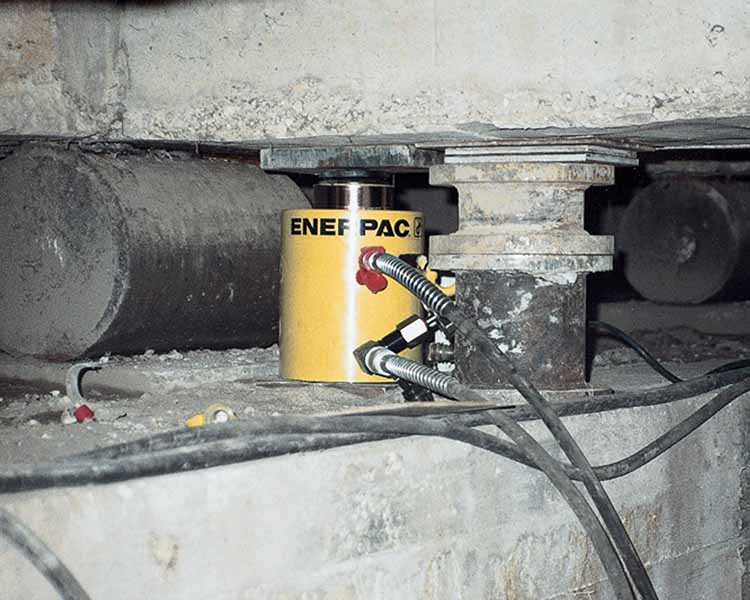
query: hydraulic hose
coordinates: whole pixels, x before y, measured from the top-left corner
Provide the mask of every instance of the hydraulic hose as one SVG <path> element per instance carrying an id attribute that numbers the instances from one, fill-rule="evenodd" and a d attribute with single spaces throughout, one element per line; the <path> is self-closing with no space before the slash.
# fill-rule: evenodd
<path id="1" fill-rule="evenodd" d="M 671 382 L 676 383 L 685 381 L 668 369 L 644 347 L 632 337 L 620 329 L 608 323 L 601 321 L 589 321 L 588 325 L 590 329 L 600 329 L 629 347 L 642 357 L 647 364 L 655 371 Z M 750 359 L 740 359 L 722 365 L 707 372 L 706 375 L 713 375 L 750 367 Z"/>
<path id="2" fill-rule="evenodd" d="M 634 392 L 624 392 L 603 396 L 590 397 L 549 404 L 559 416 L 569 416 L 640 407 L 655 406 L 691 398 L 746 379 L 750 376 L 750 370 L 746 369 L 712 376 L 704 376 L 676 384 Z M 184 429 L 155 434 L 143 438 L 91 450 L 71 457 L 65 460 L 113 459 L 133 454 L 165 450 L 229 438 L 246 433 L 240 424 L 228 423 L 220 426 Z M 486 410 L 467 411 L 463 413 L 454 414 L 454 418 L 467 428 L 491 424 Z M 525 405 L 499 409 L 515 421 L 522 422 L 539 419 L 532 407 Z M 445 410 L 436 406 L 432 417 L 445 417 Z"/>
<path id="3" fill-rule="evenodd" d="M 501 413 L 493 413 L 491 419 L 521 450 L 540 467 L 566 499 L 589 534 L 617 594 L 621 597 L 631 597 L 631 589 L 622 564 L 614 551 L 613 541 L 621 553 L 637 589 L 648 599 L 655 599 L 656 595 L 643 566 L 627 533 L 603 488 L 596 478 L 590 465 L 560 420 L 533 386 L 517 373 L 512 363 L 454 302 L 435 285 L 424 277 L 423 273 L 396 257 L 386 253 L 372 252 L 363 259 L 367 267 L 384 273 L 408 290 L 439 317 L 445 318 L 454 324 L 458 330 L 466 335 L 506 374 L 513 384 L 538 412 L 574 465 L 582 469 L 586 478 L 584 482 L 610 531 L 608 532 L 558 462 L 531 436 L 514 421 Z M 458 395 L 469 398 L 485 399 L 468 388 L 456 382 L 451 397 Z"/>
<path id="4" fill-rule="evenodd" d="M 0 467 L 0 493 L 15 493 L 48 488 L 110 483 L 148 477 L 195 470 L 299 452 L 320 450 L 394 437 L 391 433 L 368 433 L 361 435 L 346 435 L 346 431 L 326 431 L 332 435 L 322 436 L 315 431 L 315 423 L 308 423 L 303 427 L 297 419 L 291 424 L 285 418 L 283 423 L 265 422 L 266 430 L 261 427 L 246 428 L 244 435 L 223 436 L 212 439 L 205 439 L 195 444 L 165 447 L 137 452 L 125 452 L 109 458 L 80 456 L 60 462 L 29 466 Z M 207 430 L 231 429 L 234 423 L 225 423 L 220 425 L 203 426 Z"/>
<path id="5" fill-rule="evenodd" d="M 20 551 L 47 580 L 64 600 L 90 600 L 90 597 L 71 572 L 48 547 L 48 546 L 17 518 L 5 509 L 0 508 L 0 536 L 6 539 Z"/>
<path id="6" fill-rule="evenodd" d="M 707 375 L 719 374 L 727 372 L 750 367 L 750 359 L 741 359 L 727 363 L 708 371 Z"/>
<path id="7" fill-rule="evenodd" d="M 746 379 L 722 391 L 702 407 L 698 409 L 653 441 L 626 457 L 613 463 L 593 467 L 596 476 L 601 481 L 619 478 L 629 474 L 639 469 L 656 459 L 700 427 L 732 402 L 750 391 L 750 379 Z M 507 448 L 496 448 L 497 452 L 511 459 L 533 468 L 538 468 L 520 453 L 515 452 L 515 447 L 509 453 Z M 582 481 L 582 474 L 579 469 L 568 464 L 564 464 L 566 471 L 571 478 Z"/>
<path id="8" fill-rule="evenodd" d="M 369 266 L 386 274 L 408 290 L 437 315 L 448 320 L 487 357 L 522 395 L 537 412 L 573 465 L 581 470 L 584 483 L 626 565 L 635 586 L 645 600 L 654 600 L 658 597 L 642 561 L 613 504 L 587 458 L 560 419 L 540 393 L 516 368 L 511 360 L 483 330 L 434 284 L 425 278 L 423 274 L 400 259 L 386 253 L 373 253 L 367 258 Z"/>
<path id="9" fill-rule="evenodd" d="M 614 479 L 628 474 L 650 462 L 668 450 L 702 425 L 736 399 L 750 391 L 750 379 L 746 379 L 724 390 L 702 407 L 691 414 L 686 418 L 657 439 L 628 457 L 616 462 L 596 468 L 595 472 L 600 479 Z"/>
<path id="10" fill-rule="evenodd" d="M 709 374 L 701 376 L 678 383 L 644 390 L 619 392 L 610 395 L 586 397 L 574 400 L 549 404 L 559 416 L 568 416 L 647 406 L 656 406 L 695 397 L 744 380 L 750 377 L 750 369 L 746 368 L 715 374 Z M 514 419 L 523 421 L 538 419 L 536 412 L 530 406 L 519 406 L 511 409 Z"/>
<path id="11" fill-rule="evenodd" d="M 600 329 L 626 345 L 632 349 L 643 358 L 646 363 L 655 371 L 672 383 L 677 383 L 683 380 L 660 363 L 653 355 L 634 339 L 623 331 L 616 327 L 608 323 L 601 321 L 589 321 L 588 326 L 592 329 Z"/>
<path id="12" fill-rule="evenodd" d="M 378 270 L 392 278 L 414 295 L 428 308 L 440 317 L 448 306 L 453 304 L 453 300 L 438 287 L 427 279 L 422 272 L 395 256 L 385 253 L 373 253 L 366 257 L 367 265 L 374 270 Z"/>
<path id="13" fill-rule="evenodd" d="M 746 378 L 720 393 L 707 403 L 655 440 L 624 459 L 605 465 L 593 467 L 594 473 L 600 481 L 618 478 L 628 474 L 642 467 L 658 457 L 701 426 L 736 399 L 750 391 L 750 378 Z M 384 374 L 402 378 L 457 400 L 470 401 L 484 400 L 483 398 L 451 376 L 405 358 L 386 353 L 380 362 Z M 513 460 L 534 468 L 540 469 L 522 449 L 499 440 L 493 447 L 493 451 Z M 583 481 L 584 477 L 580 469 L 568 464 L 560 463 L 570 478 Z M 500 410 L 488 410 L 483 412 L 491 422 L 496 422 L 500 415 L 510 416 Z"/>
<path id="14" fill-rule="evenodd" d="M 451 397 L 451 385 L 456 381 L 453 377 L 422 364 L 402 357 L 385 347 L 378 345 L 367 344 L 362 348 L 356 350 L 355 355 L 361 352 L 362 356 L 360 360 L 367 371 L 373 374 L 405 380 L 446 397 Z"/>
<path id="15" fill-rule="evenodd" d="M 471 428 L 492 423 L 491 412 L 501 412 L 518 420 L 529 421 L 528 415 L 513 416 L 517 409 L 496 409 L 471 413 L 412 418 L 398 416 L 373 422 L 374 415 L 340 417 L 349 421 L 338 421 L 336 433 L 321 433 L 322 421 L 330 425 L 329 417 L 276 417 L 257 420 L 252 423 L 235 422 L 157 434 L 138 440 L 93 450 L 70 457 L 60 463 L 0 469 L 0 494 L 59 486 L 88 485 L 211 467 L 298 452 L 319 450 L 410 435 L 436 435 L 435 429 L 421 427 L 421 421 L 443 420 L 452 427 L 461 427 L 472 433 L 461 440 L 527 466 L 538 468 L 517 446 L 502 439 Z M 595 467 L 596 475 L 603 480 L 627 475 L 655 459 L 748 390 L 750 378 L 726 389 L 657 439 L 629 456 L 612 464 Z M 572 479 L 581 480 L 581 472 L 567 463 L 560 463 Z M 137 462 L 128 462 L 134 456 L 140 457 Z M 228 441 L 226 446 L 214 443 Z"/>
<path id="16" fill-rule="evenodd" d="M 218 432 L 236 428 L 235 437 L 185 448 L 172 448 L 160 451 L 145 450 L 139 455 L 121 456 L 113 460 L 97 458 L 81 463 L 16 470 L 15 478 L 0 470 L 0 491 L 18 491 L 58 485 L 80 485 L 88 483 L 101 483 L 207 467 L 294 452 L 321 449 L 392 438 L 398 435 L 393 433 L 371 433 L 371 431 L 399 431 L 406 435 L 439 435 L 476 446 L 533 467 L 539 468 L 528 456 L 498 437 L 467 427 L 469 419 L 477 415 L 454 415 L 436 424 L 437 419 L 393 417 L 385 418 L 365 416 L 336 418 L 324 417 L 282 417 L 249 424 L 225 424 L 221 426 L 201 428 L 205 432 Z M 733 400 L 750 390 L 750 379 L 745 379 L 720 393 L 712 400 L 661 437 L 631 456 L 616 463 L 596 468 L 597 475 L 602 478 L 615 478 L 631 472 L 657 457 L 708 420 Z M 0 535 L 6 536 L 21 549 L 60 592 L 63 598 L 84 599 L 89 598 L 72 575 L 36 537 L 10 514 L 0 508 Z M 579 470 L 569 465 L 561 465 L 574 479 L 581 479 Z M 452 391 L 463 392 L 459 383 Z M 277 429 L 282 435 L 268 435 Z M 359 433 L 342 434 L 343 429 Z M 465 416 L 463 424 L 455 422 Z M 323 434 L 326 430 L 337 433 Z M 499 411 L 483 411 L 492 414 Z"/>

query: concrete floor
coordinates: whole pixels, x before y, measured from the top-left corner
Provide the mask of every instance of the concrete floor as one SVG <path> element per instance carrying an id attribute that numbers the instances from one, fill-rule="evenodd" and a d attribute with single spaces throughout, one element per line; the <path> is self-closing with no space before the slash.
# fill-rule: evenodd
<path id="1" fill-rule="evenodd" d="M 0 462 L 31 462 L 47 460 L 184 426 L 186 420 L 216 402 L 227 403 L 242 419 L 277 414 L 324 414 L 368 408 L 402 402 L 398 387 L 385 385 L 324 385 L 280 380 L 278 376 L 278 347 L 266 349 L 153 353 L 130 357 L 112 357 L 101 371 L 87 371 L 82 380 L 82 390 L 95 412 L 95 421 L 65 426 L 61 424 L 61 413 L 73 405 L 65 393 L 65 376 L 69 363 L 51 363 L 29 358 L 18 359 L 0 353 Z M 694 372 L 694 363 L 705 364 L 707 369 L 742 356 L 750 356 L 750 335 L 708 335 L 683 326 L 664 331 L 639 331 L 635 337 L 679 374 Z M 643 371 L 640 359 L 635 352 L 606 337 L 593 340 L 591 390 L 618 389 L 660 383 L 660 378 Z M 484 392 L 503 406 L 524 401 L 513 394 Z M 557 393 L 555 400 L 566 397 Z"/>
<path id="2" fill-rule="evenodd" d="M 95 487 L 60 489 L 0 497 L 0 503 L 19 515 L 56 550 L 95 598 L 270 598 L 327 599 L 338 598 L 603 599 L 612 597 L 593 550 L 564 503 L 542 476 L 479 450 L 446 440 L 409 438 Z M 229 403 L 242 419 L 280 412 L 319 412 L 398 401 L 398 393 L 381 387 L 315 386 L 274 383 L 275 349 L 263 352 L 195 353 L 137 357 L 117 367 L 123 372 L 138 366 L 147 380 L 160 370 L 162 387 L 136 397 L 134 379 L 127 394 L 96 384 L 88 389 L 98 421 L 65 426 L 55 420 L 65 402 L 53 381 L 42 388 L 6 382 L 0 407 L 0 463 L 43 460 L 180 426 L 186 418 L 217 399 Z M 628 477 L 606 484 L 650 570 L 662 598 L 704 599 L 748 597 L 742 553 L 748 542 L 746 476 L 750 409 L 740 400 L 660 459 Z M 566 422 L 596 465 L 616 460 L 653 439 L 705 401 L 705 397 L 663 406 L 568 418 Z M 735 352 L 750 350 L 747 339 L 715 339 L 695 334 L 687 341 L 674 331 L 669 335 L 643 333 L 643 339 L 682 376 L 694 375 L 725 361 L 722 340 Z M 594 362 L 593 377 L 595 384 L 621 390 L 657 385 L 663 382 L 626 350 L 604 345 Z M 0 586 L 4 598 L 55 598 L 46 583 L 10 548 L 0 543 Z M 199 373 L 224 362 L 226 379 L 195 386 Z M 527 428 L 551 450 L 555 446 L 537 422 Z M 254 365 L 256 376 L 242 375 Z"/>
<path id="3" fill-rule="evenodd" d="M 184 427 L 186 420 L 218 401 L 230 406 L 241 419 L 284 413 L 318 414 L 365 407 L 385 402 L 400 401 L 400 393 L 392 386 L 315 385 L 278 380 L 278 347 L 267 349 L 177 352 L 126 357 L 114 357 L 103 370 L 84 374 L 82 390 L 96 416 L 96 421 L 65 426 L 61 424 L 60 415 L 72 403 L 65 393 L 64 378 L 69 364 L 56 364 L 27 359 L 17 360 L 6 356 L 0 362 L 0 462 L 30 462 L 61 457 L 71 453 L 138 438 L 148 434 Z"/>

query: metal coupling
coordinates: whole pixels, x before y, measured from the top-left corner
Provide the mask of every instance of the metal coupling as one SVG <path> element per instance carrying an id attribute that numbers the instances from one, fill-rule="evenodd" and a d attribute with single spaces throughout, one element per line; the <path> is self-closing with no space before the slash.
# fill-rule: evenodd
<path id="1" fill-rule="evenodd" d="M 428 364 L 434 364 L 444 362 L 454 362 L 455 358 L 454 350 L 452 345 L 438 342 L 434 342 L 427 345 L 427 350 L 425 358 L 425 362 Z"/>
<path id="2" fill-rule="evenodd" d="M 368 342 L 355 351 L 355 356 L 358 362 L 365 372 L 372 374 L 390 378 L 395 377 L 386 368 L 387 361 L 389 357 L 397 356 L 394 352 L 374 342 Z"/>
<path id="3" fill-rule="evenodd" d="M 383 247 L 371 247 L 363 249 L 361 258 L 363 266 L 369 270 L 374 271 L 379 271 L 375 263 L 375 259 L 378 255 L 386 253 Z"/>
<path id="4" fill-rule="evenodd" d="M 430 390 L 443 396 L 452 397 L 451 388 L 456 382 L 454 378 L 417 362 L 399 356 L 388 349 L 374 342 L 366 342 L 355 351 L 355 356 L 359 364 L 366 372 L 386 377 L 405 380 Z"/>
<path id="5" fill-rule="evenodd" d="M 385 369 L 385 362 L 388 357 L 397 355 L 393 351 L 388 348 L 383 346 L 381 342 L 377 341 L 368 341 L 357 348 L 353 353 L 356 360 L 363 372 L 372 375 L 378 375 L 384 377 L 391 378 L 395 377 Z"/>

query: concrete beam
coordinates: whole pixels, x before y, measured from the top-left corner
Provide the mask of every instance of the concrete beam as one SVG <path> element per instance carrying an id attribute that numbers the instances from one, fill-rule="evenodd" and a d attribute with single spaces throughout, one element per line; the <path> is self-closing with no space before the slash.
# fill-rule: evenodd
<path id="1" fill-rule="evenodd" d="M 0 70 L 8 74 L 0 84 L 0 132 L 19 134 L 103 135 L 139 139 L 275 140 L 333 136 L 347 142 L 353 136 L 460 136 L 467 140 L 494 136 L 508 129 L 545 128 L 588 128 L 597 130 L 650 125 L 672 120 L 707 119 L 704 134 L 727 141 L 737 134 L 746 136 L 741 126 L 720 131 L 710 120 L 747 115 L 750 25 L 743 0 L 687 0 L 679 5 L 638 0 L 601 5 L 545 0 L 530 5 L 519 0 L 444 3 L 362 0 L 354 6 L 317 0 L 276 2 L 168 3 L 158 7 L 137 3 L 106 6 L 78 1 L 30 4 L 15 0 L 0 6 Z M 696 143 L 695 131 L 682 131 L 681 140 Z M 658 126 L 651 129 L 652 137 L 670 137 Z"/>
<path id="2" fill-rule="evenodd" d="M 411 438 L 102 486 L 53 490 L 0 497 L 0 502 L 34 529 L 64 560 L 94 598 L 233 599 L 382 598 L 550 600 L 554 598 L 613 598 L 589 542 L 556 492 L 541 475 L 478 450 L 445 440 Z M 606 484 L 663 598 L 744 598 L 742 550 L 747 544 L 747 501 L 743 498 L 746 434 L 750 429 L 747 409 L 737 403 L 661 458 L 632 475 Z M 596 464 L 615 460 L 653 439 L 705 400 L 699 399 L 672 405 L 569 418 L 566 423 Z M 8 600 L 56 598 L 50 588 L 15 551 L 0 541 L 0 589 Z M 556 447 L 538 424 L 529 424 L 529 430 L 551 449 Z"/>

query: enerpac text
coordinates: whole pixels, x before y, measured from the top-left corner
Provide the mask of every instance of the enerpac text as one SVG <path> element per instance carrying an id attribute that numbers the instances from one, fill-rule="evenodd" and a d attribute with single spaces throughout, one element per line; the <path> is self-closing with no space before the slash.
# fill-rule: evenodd
<path id="1" fill-rule="evenodd" d="M 343 236 L 352 229 L 352 221 L 348 218 L 324 217 L 293 217 L 290 221 L 290 234 L 294 236 Z M 353 220 L 355 230 L 362 237 L 371 232 L 377 237 L 393 237 L 406 238 L 412 233 L 411 223 L 406 219 L 400 219 L 394 220 L 365 218 Z M 415 222 L 414 237 L 421 237 L 421 223 Z"/>

